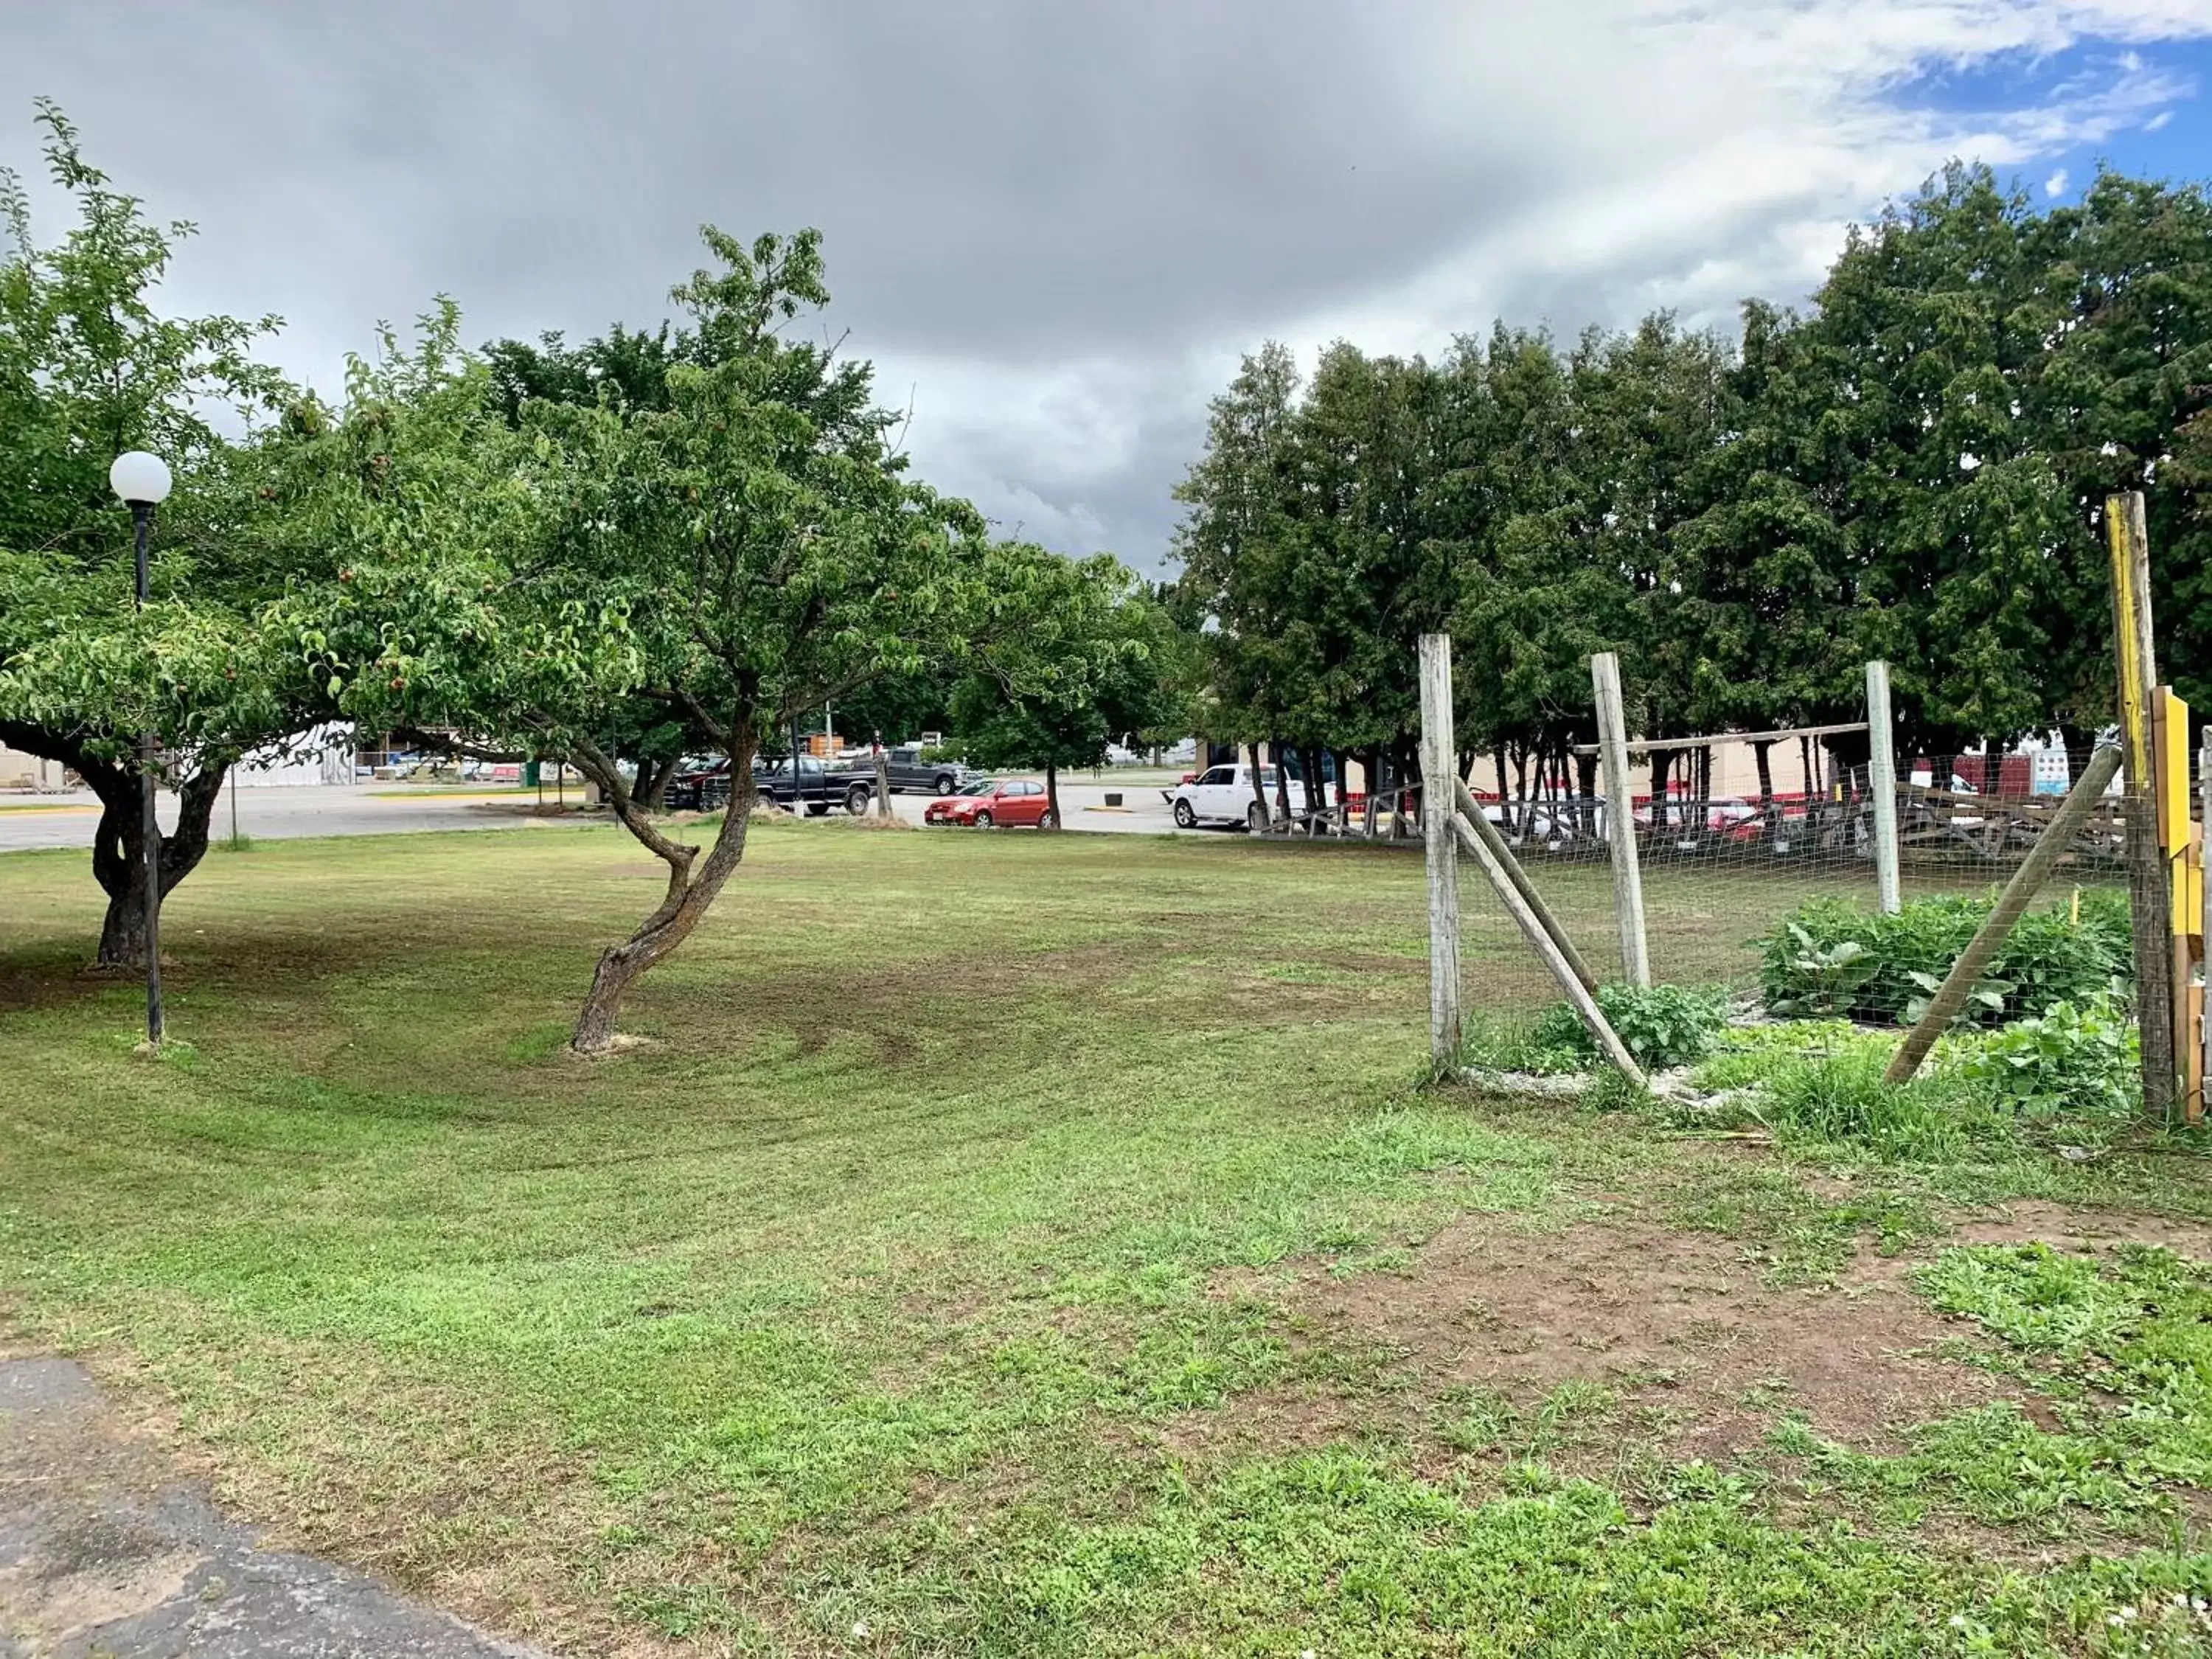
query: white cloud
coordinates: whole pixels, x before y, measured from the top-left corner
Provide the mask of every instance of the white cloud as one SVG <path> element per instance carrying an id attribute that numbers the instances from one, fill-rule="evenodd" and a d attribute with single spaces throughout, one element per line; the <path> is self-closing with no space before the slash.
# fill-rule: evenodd
<path id="1" fill-rule="evenodd" d="M 1801 301 L 1845 231 L 1956 155 L 2061 184 L 2060 158 L 2131 130 L 2154 130 L 2192 87 L 2162 66 L 2162 44 L 2212 37 L 2212 0 L 1104 0 L 1040 8 L 1018 0 L 751 0 L 740 16 L 718 0 L 662 0 L 647 29 L 590 0 L 388 0 L 387 5 L 210 0 L 189 9 L 76 0 L 70 7 L 0 9 L 0 112 L 52 90 L 82 120 L 94 157 L 162 212 L 192 216 L 206 232 L 176 267 L 176 304 L 290 317 L 288 359 L 325 385 L 377 315 L 408 317 L 441 289 L 462 301 L 474 337 L 657 319 L 668 281 L 696 261 L 693 227 L 824 226 L 840 317 L 896 403 L 916 388 L 911 446 L 923 475 L 1056 545 L 1156 562 L 1176 510 L 1167 496 L 1237 355 L 1272 334 L 1308 350 L 1340 333 L 1376 349 L 1432 350 L 1498 315 L 1569 331 L 1664 306 L 1723 324 L 1747 294 Z M 2069 71 L 2013 107 L 1948 112 L 1929 87 L 1988 69 L 2051 64 Z M 18 128 L 0 127 L 0 158 L 28 161 Z M 141 51 L 116 60 L 114 28 L 140 30 Z"/>
<path id="2" fill-rule="evenodd" d="M 1960 117 L 1914 101 L 1912 82 L 1932 71 L 1970 70 L 2021 53 L 2050 54 L 2083 42 L 2212 36 L 2212 0 L 2094 0 L 2077 5 L 2008 0 L 1758 0 L 1682 6 L 1659 0 L 1613 0 L 1613 32 L 1588 31 L 1588 13 L 1529 26 L 1559 36 L 1517 41 L 1531 62 L 1575 63 L 1576 97 L 1533 118 L 1550 125 L 1527 142 L 1563 174 L 1558 188 L 1519 210 L 1474 226 L 1451 252 L 1392 284 L 1285 323 L 1306 341 L 1340 333 L 1410 348 L 1496 311 L 1561 295 L 1581 311 L 1550 311 L 1559 327 L 1622 320 L 1658 304 L 1710 315 L 1753 293 L 1796 301 L 1808 290 L 1839 246 L 1844 228 L 1958 155 L 2008 170 L 2148 122 L 2192 88 L 2130 51 L 2100 75 L 2073 77 L 2039 104 Z M 1490 74 L 1439 54 L 1420 73 L 1474 107 L 1475 81 Z M 1499 143 L 1469 115 L 1462 141 Z M 1570 38 L 1583 32 L 1601 35 L 1574 58 Z"/>
<path id="3" fill-rule="evenodd" d="M 2008 170 L 2164 118 L 2162 109 L 2193 89 L 2139 50 L 2052 88 L 2042 102 L 1960 116 L 1916 100 L 1914 83 L 1931 73 L 1969 71 L 2021 54 L 2050 55 L 2091 40 L 2139 43 L 2212 34 L 2212 1 L 2094 0 L 2081 4 L 2009 3 L 2008 0 L 1752 0 L 1730 5 L 1613 0 L 1576 8 L 1477 5 L 1399 64 L 1400 88 L 1427 143 L 1461 155 L 1493 158 L 1540 182 L 1499 208 L 1439 198 L 1434 211 L 1459 234 L 1419 265 L 1302 306 L 1255 302 L 1235 330 L 1170 340 L 1181 374 L 1131 374 L 1126 364 L 1075 362 L 939 377 L 951 420 L 916 451 L 955 484 L 972 476 L 988 496 L 1004 476 L 1024 475 L 1053 500 L 1092 504 L 1106 528 L 1141 528 L 1146 544 L 1121 544 L 1141 564 L 1157 554 L 1175 466 L 1132 474 L 1164 398 L 1181 408 L 1180 431 L 1195 433 L 1206 397 L 1225 381 L 1237 354 L 1272 334 L 1310 353 L 1334 337 L 1382 350 L 1433 352 L 1498 314 L 1571 333 L 1592 321 L 1618 325 L 1658 306 L 1725 326 L 1748 295 L 1801 303 L 1839 247 L 1844 230 L 1958 155 Z M 1142 478 L 1154 508 L 1139 515 L 1115 502 Z M 988 474 L 970 471 L 975 452 L 993 454 Z M 1051 398 L 1021 395 L 1034 382 L 1057 388 Z M 2060 168 L 2045 183 L 2053 197 L 2067 187 Z"/>
<path id="4" fill-rule="evenodd" d="M 1457 245 L 1418 270 L 1212 343 L 1218 356 L 1273 333 L 1310 352 L 1332 337 L 1350 337 L 1375 349 L 1432 352 L 1497 314 L 1571 333 L 1589 323 L 1620 324 L 1660 306 L 1725 326 L 1745 296 L 1802 302 L 1834 255 L 1850 222 L 1865 219 L 1957 155 L 2008 171 L 2131 129 L 2156 130 L 2194 87 L 2136 50 L 2051 89 L 2043 102 L 1960 116 L 1915 100 L 1914 83 L 1929 73 L 1969 71 L 2021 53 L 2045 56 L 2092 41 L 2141 43 L 2212 35 L 2212 0 L 2125 0 L 2054 5 L 1994 0 L 1751 0 L 1731 5 L 1620 0 L 1595 9 L 1517 8 L 1509 21 L 1482 8 L 1461 27 L 1456 50 L 1425 52 L 1407 70 L 1415 100 L 1443 140 L 1519 155 L 1556 181 L 1530 202 L 1469 222 Z M 2046 194 L 2062 195 L 2069 180 L 2062 167 L 2045 180 Z"/>

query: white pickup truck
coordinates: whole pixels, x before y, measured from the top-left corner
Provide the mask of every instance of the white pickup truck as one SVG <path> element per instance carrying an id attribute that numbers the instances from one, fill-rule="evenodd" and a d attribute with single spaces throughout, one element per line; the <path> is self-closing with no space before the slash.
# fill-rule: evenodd
<path id="1" fill-rule="evenodd" d="M 1241 823 L 1252 830 L 1264 829 L 1268 823 L 1277 786 L 1277 769 L 1271 765 L 1260 768 L 1260 786 L 1268 797 L 1269 807 L 1263 809 L 1255 797 L 1252 768 L 1248 764 L 1224 764 L 1208 769 L 1194 780 L 1162 792 L 1171 807 L 1175 821 L 1179 828 L 1190 829 L 1205 823 Z"/>

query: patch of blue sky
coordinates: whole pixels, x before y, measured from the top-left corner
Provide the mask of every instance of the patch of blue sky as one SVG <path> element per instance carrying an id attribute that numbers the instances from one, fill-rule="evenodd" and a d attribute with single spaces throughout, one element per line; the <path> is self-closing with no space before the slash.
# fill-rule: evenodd
<path id="1" fill-rule="evenodd" d="M 2185 181 L 2212 178 L 2212 24 L 2205 39 L 2147 43 L 2089 40 L 2052 52 L 2015 52 L 1966 63 L 1931 65 L 1893 84 L 1887 95 L 1897 106 L 1924 112 L 1942 121 L 1998 134 L 2009 154 L 1966 159 L 1991 161 L 2002 178 L 2018 180 L 2040 202 L 2075 201 L 2102 165 L 2129 174 Z"/>

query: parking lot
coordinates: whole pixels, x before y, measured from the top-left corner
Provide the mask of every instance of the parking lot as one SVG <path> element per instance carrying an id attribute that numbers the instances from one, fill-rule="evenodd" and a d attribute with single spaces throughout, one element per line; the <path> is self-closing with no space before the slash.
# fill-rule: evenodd
<path id="1" fill-rule="evenodd" d="M 455 788 L 449 793 L 399 793 L 392 785 L 252 787 L 236 791 L 239 832 L 257 839 L 516 828 L 563 821 L 528 812 L 536 796 Z M 1093 782 L 1087 780 L 1059 786 L 1067 829 L 1093 833 L 1177 834 L 1158 783 Z M 0 799 L 0 851 L 88 847 L 98 816 L 98 804 L 88 792 L 66 795 Z M 911 793 L 893 797 L 896 814 L 916 823 L 931 796 Z M 218 838 L 230 832 L 232 792 L 228 791 L 216 809 L 210 830 Z M 174 825 L 175 798 L 164 795 L 160 806 L 165 828 Z M 1108 806 L 1109 793 L 1120 794 L 1121 805 Z"/>

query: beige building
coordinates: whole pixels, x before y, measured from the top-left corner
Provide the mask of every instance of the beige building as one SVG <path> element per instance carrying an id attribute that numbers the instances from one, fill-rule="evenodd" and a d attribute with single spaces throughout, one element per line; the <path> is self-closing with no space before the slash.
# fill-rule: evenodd
<path id="1" fill-rule="evenodd" d="M 0 744 L 0 790 L 58 790 L 68 786 L 65 770 L 58 763 L 43 760 Z"/>

